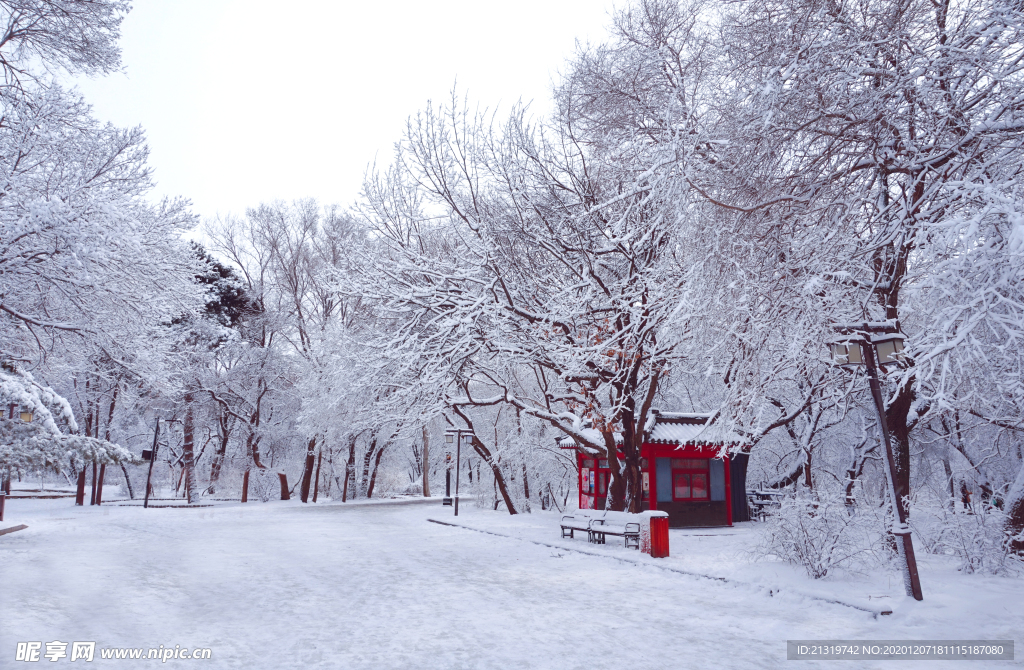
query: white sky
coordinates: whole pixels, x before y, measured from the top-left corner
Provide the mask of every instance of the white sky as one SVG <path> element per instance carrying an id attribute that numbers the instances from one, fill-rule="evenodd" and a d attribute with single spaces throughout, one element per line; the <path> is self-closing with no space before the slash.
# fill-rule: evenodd
<path id="1" fill-rule="evenodd" d="M 474 102 L 488 106 L 533 100 L 535 112 L 548 109 L 550 85 L 579 40 L 601 41 L 608 25 L 611 2 L 604 0 L 519 0 L 515 3 L 450 0 L 359 2 L 232 0 L 138 0 L 122 26 L 123 74 L 77 81 L 98 118 L 123 126 L 141 125 L 146 129 L 158 186 L 155 195 L 180 195 L 190 198 L 200 216 L 241 212 L 264 201 L 312 196 L 324 203 L 350 204 L 357 196 L 366 166 L 373 161 L 390 162 L 392 144 L 400 137 L 406 119 L 431 100 L 444 101 L 455 83 Z"/>

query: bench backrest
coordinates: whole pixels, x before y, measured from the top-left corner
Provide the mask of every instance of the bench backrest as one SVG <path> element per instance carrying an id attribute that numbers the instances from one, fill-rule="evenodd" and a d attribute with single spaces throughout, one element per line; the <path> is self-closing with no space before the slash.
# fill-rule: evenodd
<path id="1" fill-rule="evenodd" d="M 577 519 L 588 519 L 603 518 L 607 511 L 603 510 L 591 510 L 588 509 L 584 510 L 575 510 L 570 515 Z"/>
<path id="2" fill-rule="evenodd" d="M 627 523 L 640 522 L 643 517 L 639 514 L 605 510 L 576 510 L 571 513 L 571 516 L 577 519 L 601 519 L 608 523 L 619 525 Z"/>
<path id="3" fill-rule="evenodd" d="M 629 513 L 625 512 L 607 511 L 604 517 L 605 522 L 618 525 L 623 525 L 627 523 L 637 523 L 641 522 L 642 517 L 638 514 Z"/>

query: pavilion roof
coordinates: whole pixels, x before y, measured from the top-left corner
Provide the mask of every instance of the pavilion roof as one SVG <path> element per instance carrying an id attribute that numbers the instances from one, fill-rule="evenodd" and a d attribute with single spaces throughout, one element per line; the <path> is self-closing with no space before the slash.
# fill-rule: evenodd
<path id="1" fill-rule="evenodd" d="M 743 443 L 746 441 L 740 435 L 715 425 L 708 426 L 707 422 L 712 418 L 713 413 L 667 412 L 652 409 L 651 416 L 645 428 L 644 442 L 659 444 L 710 444 L 714 445 Z M 581 431 L 586 438 L 599 444 L 603 443 L 603 438 L 600 432 L 590 426 Z M 571 437 L 558 438 L 558 445 L 563 448 L 574 448 L 577 442 Z M 623 439 L 621 433 L 615 433 L 615 444 L 621 444 Z"/>

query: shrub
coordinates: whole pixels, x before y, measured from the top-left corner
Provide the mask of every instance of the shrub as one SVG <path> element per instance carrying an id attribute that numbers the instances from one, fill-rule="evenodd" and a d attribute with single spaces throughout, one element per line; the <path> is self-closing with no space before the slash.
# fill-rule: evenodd
<path id="1" fill-rule="evenodd" d="M 931 500 L 933 501 L 912 503 L 910 526 L 924 548 L 930 553 L 957 556 L 960 561 L 959 570 L 968 573 L 1009 574 L 1019 572 L 1023 566 L 1019 557 L 1010 552 L 1013 539 L 1006 530 L 1006 512 L 992 505 L 981 503 L 957 510 L 952 500 Z"/>
<path id="2" fill-rule="evenodd" d="M 812 578 L 820 579 L 840 568 L 852 568 L 858 561 L 870 559 L 879 545 L 884 521 L 873 511 L 865 513 L 866 508 L 848 508 L 840 496 L 799 491 L 781 501 L 780 506 L 766 520 L 757 552 L 762 555 L 773 555 L 787 562 L 803 566 Z"/>

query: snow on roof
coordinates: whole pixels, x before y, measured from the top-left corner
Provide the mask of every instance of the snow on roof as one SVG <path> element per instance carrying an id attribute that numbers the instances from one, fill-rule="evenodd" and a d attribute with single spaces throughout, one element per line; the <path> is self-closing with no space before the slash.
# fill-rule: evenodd
<path id="1" fill-rule="evenodd" d="M 674 423 L 656 422 L 653 428 L 645 437 L 647 442 L 662 443 L 678 443 L 682 444 L 694 442 L 699 435 L 705 431 L 705 426 L 702 424 L 680 424 Z"/>
<path id="2" fill-rule="evenodd" d="M 704 423 L 714 415 L 711 413 L 697 413 L 675 412 L 669 412 L 658 410 L 652 410 L 652 414 L 661 419 L 669 420 L 676 419 L 685 419 L 698 420 Z"/>
<path id="3" fill-rule="evenodd" d="M 600 445 L 604 445 L 604 438 L 600 432 L 592 428 L 585 428 L 579 431 L 587 440 Z M 575 440 L 571 437 L 568 436 L 556 439 L 560 448 L 574 448 L 576 445 Z M 616 444 L 622 444 L 623 438 L 621 433 L 614 434 Z"/>
<path id="4" fill-rule="evenodd" d="M 707 421 L 714 415 L 709 413 L 668 412 L 653 410 L 651 414 L 652 420 L 648 420 L 644 441 L 649 443 L 670 444 L 702 444 L 745 443 L 744 438 L 719 426 L 706 426 Z M 603 444 L 603 437 L 600 432 L 592 428 L 585 428 L 581 432 L 586 439 L 598 444 Z M 558 439 L 558 445 L 563 448 L 572 448 L 577 445 L 571 436 Z M 615 444 L 622 444 L 622 433 L 615 433 Z"/>
<path id="5" fill-rule="evenodd" d="M 719 425 L 713 425 L 705 428 L 697 441 L 709 444 L 728 444 L 749 445 L 749 439 Z"/>

